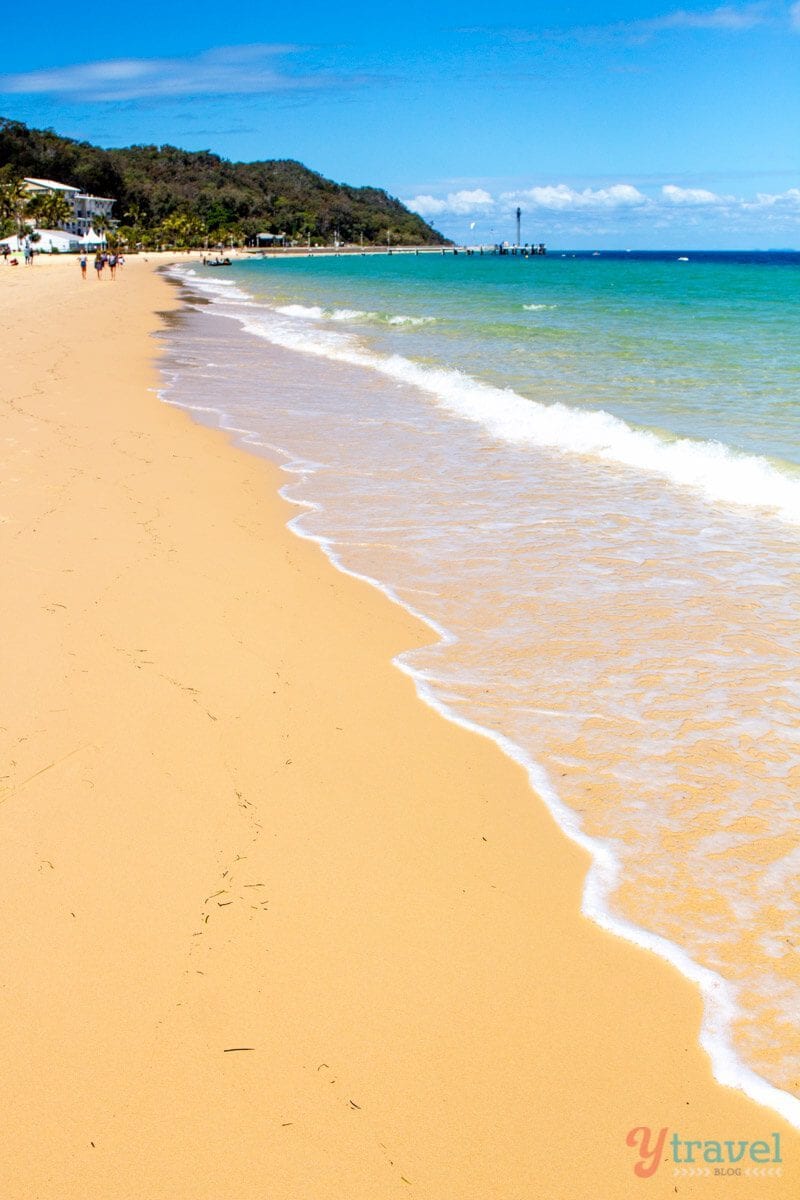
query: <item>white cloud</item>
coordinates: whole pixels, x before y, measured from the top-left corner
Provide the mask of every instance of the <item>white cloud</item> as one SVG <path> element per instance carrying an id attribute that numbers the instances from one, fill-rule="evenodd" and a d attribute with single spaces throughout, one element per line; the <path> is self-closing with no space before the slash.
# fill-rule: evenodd
<path id="1" fill-rule="evenodd" d="M 483 189 L 453 191 L 443 198 L 438 198 L 424 193 L 406 201 L 406 206 L 424 217 L 438 216 L 446 213 L 456 215 L 472 215 L 487 212 L 495 207 L 495 199 Z"/>
<path id="2" fill-rule="evenodd" d="M 754 198 L 744 198 L 727 195 L 721 195 L 704 189 L 682 188 L 672 185 L 667 185 L 661 188 L 662 196 L 667 205 L 677 207 L 718 209 L 735 218 L 744 214 L 760 213 L 767 215 L 771 211 L 791 215 L 794 210 L 800 212 L 800 188 L 791 188 L 781 193 L 757 193 Z"/>
<path id="3" fill-rule="evenodd" d="M 649 199 L 633 185 L 620 183 L 605 188 L 576 190 L 564 184 L 536 186 L 529 189 L 502 193 L 496 198 L 484 189 L 462 190 L 439 197 L 429 194 L 421 194 L 405 202 L 407 206 L 425 217 L 446 215 L 463 216 L 475 216 L 486 215 L 494 211 L 507 211 L 519 205 L 528 209 L 541 209 L 555 212 L 627 209 L 647 205 Z"/>
<path id="4" fill-rule="evenodd" d="M 741 5 L 725 4 L 712 9 L 698 10 L 681 8 L 650 18 L 615 21 L 604 24 L 560 27 L 539 27 L 535 29 L 508 28 L 498 31 L 490 27 L 466 29 L 461 32 L 491 36 L 499 36 L 512 43 L 521 44 L 544 40 L 590 42 L 621 39 L 642 42 L 660 34 L 683 30 L 718 31 L 725 33 L 739 33 L 763 26 L 783 25 L 784 14 L 777 15 L 775 0 L 756 0 L 752 3 Z M 798 22 L 797 10 L 800 0 L 793 0 L 789 10 L 789 21 Z"/>
<path id="5" fill-rule="evenodd" d="M 190 58 L 117 59 L 0 76 L 0 93 L 29 94 L 50 94 L 90 101 L 114 101 L 198 95 L 253 94 L 327 87 L 354 81 L 326 73 L 303 76 L 278 69 L 275 64 L 277 57 L 297 52 L 300 48 L 288 45 L 255 44 L 246 46 L 216 48 Z"/>
<path id="6" fill-rule="evenodd" d="M 702 12 L 680 9 L 654 18 L 628 22 L 620 27 L 631 33 L 647 35 L 673 29 L 716 29 L 736 32 L 753 28 L 766 22 L 768 18 L 765 3 L 755 3 L 741 7 L 725 5 L 712 10 Z"/>
<path id="7" fill-rule="evenodd" d="M 757 209 L 765 210 L 774 209 L 780 209 L 788 211 L 797 210 L 800 214 L 800 188 L 792 188 L 780 194 L 758 193 L 754 201 L 744 201 L 743 206 L 750 211 Z"/>
<path id="8" fill-rule="evenodd" d="M 668 184 L 656 190 L 643 191 L 629 183 L 617 183 L 598 188 L 576 188 L 561 183 L 536 185 L 529 188 L 493 194 L 484 188 L 467 189 L 438 196 L 430 192 L 407 201 L 408 206 L 427 218 L 436 218 L 440 227 L 452 237 L 473 240 L 504 231 L 507 238 L 513 235 L 515 207 L 520 206 L 524 218 L 534 218 L 538 236 L 560 237 L 587 236 L 623 239 L 627 231 L 639 230 L 639 235 L 652 237 L 654 245 L 666 236 L 676 237 L 705 228 L 715 236 L 738 235 L 746 230 L 749 237 L 783 234 L 794 241 L 800 234 L 800 187 L 792 187 L 781 193 L 761 193 L 748 197 L 720 194 L 709 189 Z"/>
<path id="9" fill-rule="evenodd" d="M 665 185 L 661 190 L 663 198 L 670 204 L 691 206 L 718 205 L 731 201 L 731 197 L 722 197 L 708 190 L 697 188 L 683 188 L 673 185 Z"/>
<path id="10" fill-rule="evenodd" d="M 442 198 L 437 198 L 429 194 L 420 194 L 412 198 L 404 200 L 405 206 L 425 218 L 440 215 L 448 211 L 447 201 Z"/>
<path id="11" fill-rule="evenodd" d="M 606 188 L 593 190 L 589 188 L 578 191 L 563 184 L 532 187 L 526 191 L 502 193 L 501 201 L 513 205 L 528 205 L 533 207 L 555 211 L 585 210 L 589 209 L 604 210 L 635 207 L 647 204 L 647 197 L 636 188 L 627 184 L 616 184 Z"/>

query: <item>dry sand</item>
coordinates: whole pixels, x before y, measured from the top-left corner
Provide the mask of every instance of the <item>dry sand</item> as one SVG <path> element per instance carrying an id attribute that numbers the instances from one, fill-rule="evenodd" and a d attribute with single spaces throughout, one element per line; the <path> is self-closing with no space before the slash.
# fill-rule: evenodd
<path id="1" fill-rule="evenodd" d="M 153 395 L 156 312 L 176 304 L 175 294 L 147 262 L 132 259 L 115 282 L 84 282 L 71 258 L 0 270 L 4 339 L 2 426 L 3 701 L 1 785 L 3 1118 L 0 1185 L 2 1200 L 306 1200 L 408 1197 L 455 1200 L 663 1197 L 793 1197 L 800 1194 L 800 1139 L 779 1117 L 714 1082 L 698 1042 L 698 993 L 665 963 L 601 932 L 578 913 L 586 857 L 565 840 L 516 767 L 487 741 L 453 726 L 424 706 L 389 659 L 430 633 L 363 583 L 337 573 L 316 547 L 289 534 L 277 467 L 235 449 Z M 666 1127 L 686 1139 L 755 1139 L 782 1132 L 784 1167 L 781 1177 L 691 1177 L 665 1161 L 650 1180 L 636 1179 L 625 1133 L 635 1126 Z"/>

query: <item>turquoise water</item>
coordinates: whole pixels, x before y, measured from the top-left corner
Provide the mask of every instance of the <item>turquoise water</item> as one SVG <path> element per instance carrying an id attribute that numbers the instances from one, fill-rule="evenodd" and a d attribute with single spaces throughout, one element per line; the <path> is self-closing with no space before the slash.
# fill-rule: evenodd
<path id="1" fill-rule="evenodd" d="M 597 923 L 666 957 L 699 985 L 706 1005 L 701 1040 L 720 1080 L 742 1088 L 800 1126 L 800 634 L 800 436 L 796 412 L 799 360 L 796 330 L 799 256 L 631 256 L 517 258 L 396 255 L 249 261 L 225 270 L 179 269 L 187 305 L 179 327 L 166 332 L 165 397 L 283 464 L 298 534 L 318 540 L 338 567 L 367 578 L 432 625 L 431 644 L 398 659 L 424 699 L 445 715 L 489 734 L 528 768 L 531 784 L 565 831 L 593 855 L 582 904 Z"/>
<path id="2" fill-rule="evenodd" d="M 665 256 L 467 257 L 463 255 L 377 256 L 254 262 L 235 267 L 235 277 L 277 304 L 320 308 L 366 334 L 371 345 L 384 352 L 398 352 L 428 363 L 455 366 L 475 377 L 543 402 L 558 400 L 586 409 L 602 408 L 630 423 L 676 435 L 717 441 L 744 451 L 800 466 L 800 331 L 800 255 L 760 256 Z"/>

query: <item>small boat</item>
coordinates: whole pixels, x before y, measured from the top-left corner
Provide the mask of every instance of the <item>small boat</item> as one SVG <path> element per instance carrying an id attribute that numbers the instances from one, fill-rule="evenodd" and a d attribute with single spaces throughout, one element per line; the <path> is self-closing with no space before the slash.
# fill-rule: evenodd
<path id="1" fill-rule="evenodd" d="M 231 266 L 231 259 L 226 257 L 222 259 L 212 259 L 206 260 L 205 265 L 214 267 L 225 266 Z"/>
<path id="2" fill-rule="evenodd" d="M 682 262 L 688 262 L 690 258 L 686 257 L 679 257 L 677 261 Z"/>

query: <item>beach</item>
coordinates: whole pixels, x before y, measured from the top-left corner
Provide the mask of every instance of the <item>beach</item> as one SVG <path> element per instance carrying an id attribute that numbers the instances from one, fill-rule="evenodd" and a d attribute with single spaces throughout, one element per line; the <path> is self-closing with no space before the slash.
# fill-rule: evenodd
<path id="1" fill-rule="evenodd" d="M 0 1195 L 11 1200 L 310 1197 L 546 1198 L 721 1195 L 790 1197 L 800 1186 L 800 1136 L 778 1114 L 717 1083 L 698 1041 L 702 1011 L 699 991 L 663 960 L 609 934 L 580 914 L 589 856 L 566 839 L 519 767 L 492 743 L 426 707 L 391 659 L 432 639 L 431 629 L 362 581 L 338 573 L 318 548 L 285 528 L 296 511 L 276 494 L 286 479 L 277 466 L 159 400 L 155 338 L 180 301 L 151 258 L 129 260 L 115 281 L 82 280 L 73 258 L 0 269 L 7 356 L 3 393 L 4 715 L 0 806 L 5 862 L 2 1014 L 6 1129 L 0 1160 Z M 668 1131 L 660 1163 L 647 1178 L 634 1173 L 645 1131 Z M 702 1148 L 727 1141 L 749 1144 L 733 1165 Z M 671 1138 L 701 1146 L 670 1159 Z"/>

